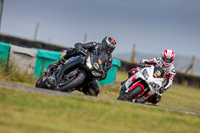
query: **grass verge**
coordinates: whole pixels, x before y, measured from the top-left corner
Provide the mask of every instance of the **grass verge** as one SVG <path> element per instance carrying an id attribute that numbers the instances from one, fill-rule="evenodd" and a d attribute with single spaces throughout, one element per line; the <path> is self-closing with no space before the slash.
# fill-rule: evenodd
<path id="1" fill-rule="evenodd" d="M 63 133 L 100 133 L 104 132 L 109 133 L 119 133 L 124 132 L 129 133 L 136 132 L 134 133 L 149 132 L 161 132 L 165 133 L 174 132 L 186 132 L 195 133 L 199 131 L 200 120 L 200 116 L 192 115 L 174 111 L 154 108 L 126 102 L 115 102 L 82 97 L 74 96 L 61 96 L 41 94 L 32 93 L 24 91 L 15 90 L 0 88 L 0 130 L 2 133 L 6 132 L 7 133 L 36 133 L 56 133 L 54 132 Z"/>
<path id="2" fill-rule="evenodd" d="M 16 65 L 11 62 L 10 61 L 9 65 L 5 64 L 6 65 L 1 65 L 0 70 L 0 81 L 2 82 L 6 82 L 18 84 L 29 86 L 34 86 L 35 82 L 35 80 L 33 80 L 34 73 L 33 75 L 33 73 L 29 73 L 25 70 L 23 71 Z"/>

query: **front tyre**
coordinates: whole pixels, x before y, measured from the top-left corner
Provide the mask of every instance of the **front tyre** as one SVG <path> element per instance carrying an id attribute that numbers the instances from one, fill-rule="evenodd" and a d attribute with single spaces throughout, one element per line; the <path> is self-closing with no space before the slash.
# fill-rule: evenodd
<path id="1" fill-rule="evenodd" d="M 82 84 L 84 81 L 86 77 L 84 73 L 79 73 L 72 81 L 66 84 L 63 84 L 61 80 L 61 82 L 59 82 L 59 84 L 56 89 L 57 90 L 67 92 L 72 92 L 74 88 L 75 88 Z"/>
<path id="2" fill-rule="evenodd" d="M 139 86 L 137 86 L 128 93 L 126 97 L 128 101 L 132 101 L 132 99 L 133 99 L 143 91 L 142 87 L 138 85 Z"/>
<path id="3" fill-rule="evenodd" d="M 46 74 L 44 75 L 39 79 L 37 81 L 35 87 L 42 88 L 48 88 L 46 84 L 47 79 L 47 75 Z"/>

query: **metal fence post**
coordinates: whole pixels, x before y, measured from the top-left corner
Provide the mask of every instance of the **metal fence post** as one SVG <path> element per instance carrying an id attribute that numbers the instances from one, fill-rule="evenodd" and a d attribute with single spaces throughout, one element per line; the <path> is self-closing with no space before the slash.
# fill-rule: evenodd
<path id="1" fill-rule="evenodd" d="M 0 33 L 1 31 L 1 23 L 3 11 L 3 6 L 4 0 L 0 0 Z"/>

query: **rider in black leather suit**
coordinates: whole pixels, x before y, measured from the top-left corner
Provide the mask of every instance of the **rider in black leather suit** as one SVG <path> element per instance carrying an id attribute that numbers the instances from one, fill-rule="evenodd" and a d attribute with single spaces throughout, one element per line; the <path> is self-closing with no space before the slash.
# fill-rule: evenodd
<path id="1" fill-rule="evenodd" d="M 63 63 L 68 59 L 75 56 L 80 55 L 80 51 L 85 51 L 85 49 L 92 50 L 97 50 L 100 57 L 99 58 L 103 61 L 101 62 L 105 62 L 103 65 L 103 75 L 102 77 L 98 79 L 99 81 L 104 79 L 108 76 L 107 75 L 108 70 L 110 70 L 112 66 L 112 53 L 116 46 L 116 41 L 111 37 L 106 36 L 102 41 L 101 43 L 91 42 L 84 44 L 80 43 L 76 43 L 75 46 L 75 48 L 71 48 L 67 49 L 66 54 L 60 58 L 60 59 L 53 63 L 49 65 L 47 69 L 51 70 L 55 68 L 62 63 Z M 97 80 L 94 80 L 87 85 L 82 88 L 82 90 L 80 89 L 84 94 L 89 95 L 96 96 L 99 94 L 100 90 Z"/>

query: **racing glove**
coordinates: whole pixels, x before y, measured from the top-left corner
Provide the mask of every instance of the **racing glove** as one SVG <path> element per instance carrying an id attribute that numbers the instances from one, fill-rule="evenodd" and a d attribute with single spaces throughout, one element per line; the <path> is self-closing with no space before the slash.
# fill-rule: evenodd
<path id="1" fill-rule="evenodd" d="M 160 95 L 161 94 L 165 92 L 166 91 L 165 87 L 161 87 L 159 90 Z"/>
<path id="2" fill-rule="evenodd" d="M 99 78 L 98 79 L 99 81 L 104 80 L 107 76 L 107 71 L 106 70 L 102 71 L 103 75 Z"/>

